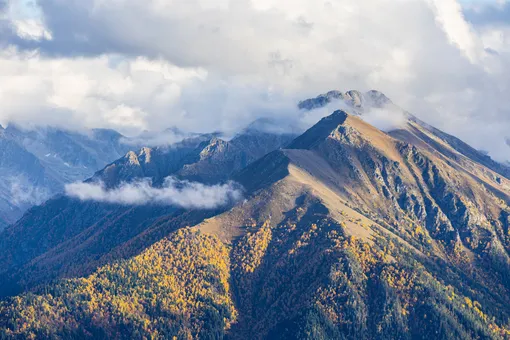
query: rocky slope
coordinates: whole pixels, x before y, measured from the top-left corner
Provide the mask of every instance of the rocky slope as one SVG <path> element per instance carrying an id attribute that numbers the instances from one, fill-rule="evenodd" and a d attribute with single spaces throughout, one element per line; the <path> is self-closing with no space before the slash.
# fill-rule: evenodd
<path id="1" fill-rule="evenodd" d="M 230 333 L 233 338 L 243 338 L 255 334 L 257 338 L 446 338 L 504 338 L 508 336 L 509 257 L 508 252 L 509 180 L 486 168 L 450 148 L 443 152 L 433 149 L 422 140 L 414 139 L 414 144 L 396 139 L 374 128 L 354 116 L 339 111 L 323 120 L 289 145 L 288 149 L 272 153 L 246 169 L 237 178 L 255 193 L 250 200 L 197 226 L 200 231 L 213 234 L 233 247 L 231 254 L 234 297 L 239 316 Z M 414 131 L 414 122 L 410 121 L 405 131 Z"/>
<path id="2" fill-rule="evenodd" d="M 359 116 L 364 119 L 374 109 L 385 109 L 385 115 L 399 116 L 398 123 L 386 130 L 394 137 L 410 143 L 412 138 L 416 143 L 416 138 L 424 140 L 429 150 L 438 149 L 439 152 L 448 153 L 448 157 L 458 157 L 458 153 L 508 178 L 510 175 L 510 167 L 506 164 L 502 164 L 493 160 L 487 155 L 473 148 L 461 140 L 438 129 L 424 122 L 408 112 L 402 109 L 381 92 L 373 90 L 363 93 L 359 91 L 348 91 L 344 93 L 334 90 L 316 97 L 308 99 L 299 103 L 300 110 L 308 111 L 328 106 L 328 107 L 348 110 L 351 114 Z M 388 117 L 390 122 L 392 117 Z M 452 148 L 455 152 L 450 152 Z"/>
<path id="3" fill-rule="evenodd" d="M 273 151 L 264 156 L 268 144 L 252 137 L 240 144 L 215 137 L 184 146 L 185 152 L 146 149 L 117 161 L 95 176 L 115 188 L 117 181 L 150 176 L 155 184 L 172 169 L 174 175 L 210 182 L 231 178 L 244 186 L 246 199 L 234 206 L 214 211 L 188 211 L 159 206 L 126 207 L 75 201 L 63 196 L 29 212 L 19 223 L 6 230 L 0 241 L 0 267 L 2 290 L 7 295 L 24 290 L 24 294 L 7 299 L 0 305 L 0 334 L 6 337 L 143 338 L 322 339 L 504 339 L 510 337 L 510 181 L 506 169 L 458 140 L 431 127 L 408 114 L 403 124 L 387 133 L 379 130 L 359 118 L 367 109 L 365 96 L 351 93 L 352 114 L 338 110 L 283 147 L 273 145 Z M 371 105 L 388 105 L 390 99 L 371 91 Z M 259 154 L 246 151 L 256 144 Z M 38 233 L 28 239 L 16 236 Z M 44 284 L 57 277 L 57 283 Z"/>

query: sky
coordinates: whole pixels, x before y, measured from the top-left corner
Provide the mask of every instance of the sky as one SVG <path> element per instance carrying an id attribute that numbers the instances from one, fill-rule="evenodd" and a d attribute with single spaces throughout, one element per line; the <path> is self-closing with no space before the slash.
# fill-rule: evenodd
<path id="1" fill-rule="evenodd" d="M 496 0 L 195 0 L 0 0 L 0 124 L 14 123 L 30 126 L 50 125 L 80 130 L 95 127 L 113 128 L 128 135 L 174 127 L 193 132 L 223 131 L 232 133 L 260 117 L 278 116 L 284 121 L 294 119 L 298 114 L 296 106 L 298 101 L 332 90 L 380 90 L 400 106 L 440 129 L 457 136 L 500 161 L 510 161 L 510 148 L 506 142 L 510 132 L 510 2 Z"/>

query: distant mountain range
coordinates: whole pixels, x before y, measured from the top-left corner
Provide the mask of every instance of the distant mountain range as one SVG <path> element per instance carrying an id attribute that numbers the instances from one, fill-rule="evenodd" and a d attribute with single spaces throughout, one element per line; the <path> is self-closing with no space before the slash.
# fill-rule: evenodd
<path id="1" fill-rule="evenodd" d="M 83 133 L 70 132 L 54 128 L 40 128 L 29 130 L 25 130 L 10 124 L 7 128 L 0 127 L 0 170 L 2 174 L 0 181 L 0 229 L 20 218 L 25 211 L 32 206 L 43 202 L 55 194 L 63 191 L 64 184 L 89 178 L 96 172 L 111 162 L 121 157 L 134 146 L 123 143 L 124 137 L 115 131 L 98 129 Z"/>
<path id="2" fill-rule="evenodd" d="M 0 290 L 4 300 L 0 304 L 0 338 L 98 338 L 299 339 L 507 339 L 510 335 L 510 169 L 454 137 L 427 124 L 397 106 L 380 92 L 334 91 L 299 103 L 302 112 L 338 105 L 338 109 L 302 134 L 282 134 L 266 127 L 272 122 L 260 121 L 228 141 L 215 134 L 192 136 L 171 146 L 147 148 L 129 152 L 96 173 L 86 183 L 110 190 L 144 179 L 160 189 L 168 177 L 208 186 L 234 181 L 244 188 L 244 199 L 211 209 L 190 209 L 158 203 L 130 205 L 59 195 L 32 209 L 0 234 Z M 395 127 L 382 131 L 366 121 L 374 109 L 403 117 Z"/>
<path id="3" fill-rule="evenodd" d="M 26 130 L 10 124 L 7 128 L 0 127 L 0 145 L 1 151 L 0 170 L 2 174 L 0 181 L 0 230 L 17 221 L 28 208 L 42 203 L 58 193 L 62 193 L 66 184 L 91 178 L 96 172 L 104 168 L 98 176 L 108 182 L 112 171 L 120 172 L 116 180 L 120 181 L 132 178 L 157 177 L 157 171 L 164 173 L 173 173 L 173 169 L 162 169 L 166 166 L 173 167 L 186 167 L 179 170 L 182 177 L 210 182 L 228 178 L 233 169 L 239 169 L 266 153 L 272 150 L 273 146 L 285 144 L 295 135 L 287 133 L 267 133 L 263 130 L 276 125 L 269 119 L 260 119 L 253 123 L 231 141 L 222 140 L 219 133 L 206 134 L 186 133 L 174 128 L 166 130 L 162 133 L 144 133 L 138 137 L 128 138 L 113 130 L 96 129 L 80 133 L 53 128 L 39 128 Z M 144 159 L 140 165 L 138 157 L 143 158 L 154 157 L 155 162 L 148 162 Z M 140 168 L 126 169 L 131 162 L 136 162 Z M 209 167 L 224 167 L 223 171 L 212 171 Z M 215 162 L 225 154 L 228 159 L 222 159 L 223 163 Z M 143 147 L 139 152 L 131 151 Z"/>

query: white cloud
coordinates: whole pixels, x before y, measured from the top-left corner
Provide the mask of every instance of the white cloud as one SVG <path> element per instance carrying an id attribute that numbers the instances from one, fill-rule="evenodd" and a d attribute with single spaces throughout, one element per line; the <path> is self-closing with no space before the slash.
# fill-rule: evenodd
<path id="1" fill-rule="evenodd" d="M 309 111 L 302 112 L 297 125 L 304 129 L 315 123 L 323 117 L 337 110 L 343 110 L 350 114 L 359 115 L 361 119 L 383 131 L 388 132 L 396 129 L 405 127 L 408 121 L 408 117 L 406 112 L 392 102 L 385 103 L 381 102 L 375 102 L 369 97 L 364 95 L 363 102 L 360 108 L 353 107 L 349 100 L 346 101 L 339 99 L 331 101 L 327 106 Z"/>
<path id="2" fill-rule="evenodd" d="M 332 1 L 282 0 L 163 1 L 159 0 L 46 0 L 39 2 L 41 16 L 37 21 L 52 38 L 38 41 L 14 39 L 4 42 L 18 47 L 5 50 L 0 55 L 0 75 L 5 86 L 0 87 L 0 99 L 3 103 L 0 121 L 12 120 L 79 127 L 101 126 L 119 129 L 126 134 L 136 134 L 143 130 L 161 131 L 174 125 L 186 131 L 202 132 L 220 130 L 230 133 L 259 117 L 292 117 L 298 114 L 295 105 L 298 101 L 334 89 L 379 90 L 387 94 L 395 103 L 435 126 L 454 134 L 476 147 L 501 157 L 509 148 L 490 144 L 484 136 L 497 135 L 501 141 L 510 133 L 510 118 L 507 94 L 510 90 L 510 26 L 499 23 L 497 27 L 473 25 L 466 21 L 457 0 L 336 0 Z M 13 20 L 23 20 L 18 14 Z"/>
<path id="3" fill-rule="evenodd" d="M 206 72 L 198 68 L 182 69 L 163 61 L 149 61 L 143 57 L 128 59 L 118 56 L 100 56 L 92 58 L 44 58 L 38 53 L 19 53 L 13 48 L 0 52 L 0 76 L 3 84 L 9 85 L 0 87 L 0 98 L 2 105 L 1 122 L 31 123 L 79 128 L 102 127 L 116 128 L 126 133 L 135 133 L 144 129 L 153 129 L 172 120 L 168 112 L 180 99 L 181 87 L 194 80 L 201 80 Z"/>
<path id="4" fill-rule="evenodd" d="M 479 40 L 464 17 L 461 6 L 457 0 L 429 0 L 435 14 L 437 22 L 441 25 L 451 43 L 455 44 L 466 56 L 472 63 L 477 63 L 482 55 L 479 55 L 485 51 L 479 46 Z"/>
<path id="5" fill-rule="evenodd" d="M 382 108 L 372 108 L 362 115 L 363 120 L 383 131 L 388 132 L 397 129 L 405 127 L 407 122 L 407 118 L 402 110 L 397 109 L 390 106 L 387 106 Z"/>
<path id="6" fill-rule="evenodd" d="M 168 146 L 180 142 L 189 137 L 193 137 L 193 134 L 185 133 L 180 131 L 170 130 L 165 130 L 163 131 L 154 133 L 148 132 L 144 132 L 137 136 L 128 138 L 123 138 L 122 142 L 129 145 L 137 146 L 144 145 L 142 146 L 153 147 Z"/>
<path id="7" fill-rule="evenodd" d="M 152 187 L 149 178 L 131 183 L 123 183 L 118 188 L 108 189 L 101 183 L 87 183 L 79 182 L 66 185 L 65 189 L 66 195 L 85 201 L 93 201 L 104 202 L 127 205 L 137 205 L 154 204 L 173 205 L 185 208 L 207 209 L 211 209 L 215 208 L 239 201 L 242 197 L 242 192 L 239 185 L 229 182 L 225 184 L 212 185 L 211 186 L 196 182 L 182 181 L 178 180 L 173 177 L 167 177 L 161 187 Z"/>
<path id="8" fill-rule="evenodd" d="M 42 203 L 48 199 L 51 195 L 51 191 L 47 188 L 36 186 L 30 183 L 28 179 L 22 176 L 18 175 L 19 176 L 10 176 L 2 180 L 7 183 L 10 193 L 9 199 L 12 201 L 10 202 L 16 206 L 31 205 L 37 205 Z"/>
<path id="9" fill-rule="evenodd" d="M 16 31 L 17 35 L 24 39 L 33 40 L 39 40 L 43 39 L 50 40 L 52 39 L 51 34 L 45 27 L 41 22 L 31 19 L 25 20 L 13 20 L 13 24 Z"/>

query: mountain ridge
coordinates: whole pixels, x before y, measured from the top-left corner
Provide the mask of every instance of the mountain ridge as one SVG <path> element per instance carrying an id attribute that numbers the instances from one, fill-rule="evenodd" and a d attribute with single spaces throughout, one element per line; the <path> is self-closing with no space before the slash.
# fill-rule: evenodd
<path id="1" fill-rule="evenodd" d="M 104 204 L 100 202 L 82 201 L 62 195 L 54 198 L 37 207 L 31 209 L 15 224 L 7 228 L 0 236 L 0 248 L 9 250 L 0 255 L 0 272 L 6 277 L 0 284 L 0 292 L 11 292 L 59 277 L 81 272 L 89 274 L 93 266 L 87 263 L 102 264 L 114 253 L 119 257 L 132 256 L 155 240 L 149 235 L 159 235 L 184 227 L 186 223 L 216 214 L 224 208 L 200 211 L 188 211 L 179 207 L 159 205 L 133 206 L 118 204 Z M 166 177 L 173 176 L 182 180 L 196 181 L 198 177 L 206 183 L 219 183 L 225 181 L 234 172 L 241 169 L 256 157 L 278 148 L 293 137 L 267 134 L 240 135 L 228 142 L 219 139 L 213 135 L 204 135 L 192 138 L 168 147 L 143 148 L 137 153 L 130 151 L 122 158 L 108 165 L 85 182 L 91 184 L 101 182 L 108 188 L 117 187 L 127 182 L 149 178 L 155 187 L 162 185 Z M 211 150 L 218 142 L 229 147 Z M 116 248 L 123 246 L 133 250 L 116 252 Z M 210 158 L 222 160 L 209 166 Z M 41 239 L 45 240 L 43 245 L 35 246 Z M 74 255 L 63 257 L 60 255 L 66 252 Z M 149 241 L 143 241 L 146 236 Z M 246 145 L 245 149 L 239 146 Z"/>

